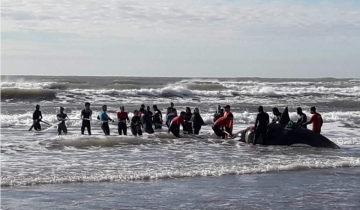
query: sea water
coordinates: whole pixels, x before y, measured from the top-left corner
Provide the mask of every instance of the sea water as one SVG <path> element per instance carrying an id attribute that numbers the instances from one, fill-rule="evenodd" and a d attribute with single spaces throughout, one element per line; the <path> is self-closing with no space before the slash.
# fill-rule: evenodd
<path id="1" fill-rule="evenodd" d="M 360 151 L 360 79 L 277 79 L 243 78 L 230 79 L 200 78 L 71 77 L 2 76 L 1 89 L 1 163 L 2 209 L 212 209 L 359 209 Z M 240 131 L 254 123 L 258 106 L 262 104 L 271 117 L 271 108 L 275 106 L 281 110 L 287 106 L 292 120 L 297 120 L 296 109 L 300 105 L 307 115 L 311 106 L 316 106 L 324 121 L 322 134 L 342 148 L 338 150 L 306 147 L 252 146 L 233 140 L 220 140 L 213 135 L 211 129 L 212 117 L 218 105 L 230 104 L 235 117 L 234 131 Z M 123 104 L 127 112 L 132 112 L 143 104 L 151 106 L 156 103 L 164 115 L 170 102 L 174 102 L 177 110 L 182 111 L 188 106 L 192 108 L 198 107 L 204 120 L 208 124 L 202 128 L 200 138 L 175 138 L 167 133 L 165 127 L 154 134 L 146 134 L 142 137 L 118 137 L 116 123 L 110 124 L 111 136 L 105 137 L 95 119 L 103 104 L 107 104 L 110 117 L 116 118 L 116 113 Z M 27 131 L 32 124 L 32 114 L 36 104 L 40 104 L 44 121 L 54 124 L 61 105 L 71 120 L 67 121 L 68 136 L 57 136 L 56 128 L 41 132 Z M 85 102 L 90 102 L 94 118 L 91 122 L 93 136 L 80 135 L 80 114 Z M 43 130 L 50 126 L 42 124 Z"/>

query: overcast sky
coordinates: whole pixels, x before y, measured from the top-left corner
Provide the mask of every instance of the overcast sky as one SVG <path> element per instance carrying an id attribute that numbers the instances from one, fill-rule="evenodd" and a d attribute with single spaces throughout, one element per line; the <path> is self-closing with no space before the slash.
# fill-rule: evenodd
<path id="1" fill-rule="evenodd" d="M 360 0 L 304 0 L 300 1 L 290 0 L 162 0 L 91 0 L 2 0 L 1 11 L 2 22 L 1 29 L 2 74 L 72 75 L 164 76 L 245 77 L 360 77 Z"/>

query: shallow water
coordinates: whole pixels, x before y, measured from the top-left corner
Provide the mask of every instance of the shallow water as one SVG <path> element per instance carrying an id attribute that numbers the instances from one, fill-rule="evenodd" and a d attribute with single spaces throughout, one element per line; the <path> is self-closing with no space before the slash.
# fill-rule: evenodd
<path id="1" fill-rule="evenodd" d="M 294 204 L 293 208 L 314 209 L 350 209 L 360 205 L 354 197 L 360 197 L 358 186 L 360 159 L 360 125 L 359 94 L 360 80 L 338 80 L 334 79 L 304 80 L 260 79 L 256 78 L 232 79 L 140 78 L 92 77 L 2 77 L 1 89 L 16 95 L 3 98 L 1 106 L 1 163 L 2 209 L 24 209 L 27 205 L 30 209 L 65 208 L 69 204 L 69 209 L 84 208 L 91 209 L 116 208 L 116 202 L 123 204 L 119 208 L 127 209 L 133 206 L 140 209 L 155 208 L 161 204 L 163 209 L 202 209 L 206 208 L 221 209 L 284 209 Z M 80 136 L 80 111 L 85 101 L 90 101 L 95 116 L 104 102 L 109 105 L 109 115 L 114 117 L 119 105 L 125 105 L 127 110 L 138 109 L 141 103 L 149 105 L 156 104 L 164 111 L 170 101 L 174 101 L 176 108 L 182 110 L 186 106 L 199 107 L 205 122 L 210 123 L 217 104 L 231 104 L 235 119 L 235 132 L 254 124 L 257 106 L 262 103 L 268 112 L 273 104 L 280 107 L 289 106 L 291 119 L 296 120 L 295 108 L 301 105 L 305 109 L 316 104 L 324 119 L 323 134 L 340 146 L 341 150 L 302 147 L 258 146 L 247 145 L 234 140 L 221 140 L 213 137 L 210 126 L 204 126 L 201 132 L 201 138 L 187 138 L 177 139 L 167 134 L 165 129 L 153 135 L 119 137 L 116 133 L 116 124 L 111 125 L 112 136 L 104 137 L 96 120 L 92 120 L 93 136 Z M 67 123 L 69 131 L 68 136 L 56 136 L 56 128 L 43 132 L 29 132 L 34 104 L 41 103 L 44 120 L 50 123 L 56 123 L 56 115 L 59 106 L 64 106 L 71 119 Z M 43 94 L 42 90 L 54 92 L 55 96 L 50 98 Z M 289 194 L 303 195 L 303 199 L 295 200 Z M 30 89 L 35 98 L 23 97 Z M 171 188 L 168 200 L 164 198 L 167 188 Z M 312 200 L 309 198 L 319 192 L 325 192 Z M 345 194 L 350 198 L 345 201 L 340 197 Z M 141 197 L 145 202 L 138 200 L 132 197 Z M 104 196 L 92 194 L 100 191 Z M 63 203 L 65 199 L 72 203 Z M 253 180 L 250 185 L 246 180 Z M 261 198 L 254 198 L 253 193 Z M 49 126 L 43 125 L 44 130 Z"/>

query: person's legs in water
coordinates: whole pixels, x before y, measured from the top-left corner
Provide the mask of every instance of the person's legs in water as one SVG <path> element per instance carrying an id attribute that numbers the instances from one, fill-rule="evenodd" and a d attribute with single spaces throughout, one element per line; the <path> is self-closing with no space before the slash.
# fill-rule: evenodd
<path id="1" fill-rule="evenodd" d="M 36 131 L 41 130 L 40 120 L 39 122 L 39 120 L 34 123 L 34 128 Z"/>
<path id="2" fill-rule="evenodd" d="M 199 131 L 201 130 L 195 129 L 194 128 L 194 133 L 195 135 L 199 135 Z"/>
<path id="3" fill-rule="evenodd" d="M 88 135 L 91 135 L 91 126 L 90 122 L 91 121 L 87 122 L 87 126 L 85 127 L 87 127 Z"/>
<path id="4" fill-rule="evenodd" d="M 225 136 L 225 135 L 222 129 L 216 126 L 214 126 L 212 127 L 214 132 L 218 137 L 222 137 Z"/>
<path id="5" fill-rule="evenodd" d="M 102 129 L 105 135 L 110 135 L 110 133 L 109 126 L 107 122 L 103 122 L 101 126 Z"/>
<path id="6" fill-rule="evenodd" d="M 137 136 L 137 126 L 133 126 L 135 125 L 131 126 L 131 133 L 135 136 Z"/>
<path id="7" fill-rule="evenodd" d="M 122 135 L 122 129 L 123 131 L 122 127 L 122 123 L 120 121 L 118 124 L 118 134 L 121 135 Z"/>
<path id="8" fill-rule="evenodd" d="M 174 126 L 172 126 L 170 130 L 172 134 L 176 137 L 180 138 L 180 130 Z"/>
<path id="9" fill-rule="evenodd" d="M 84 135 L 85 127 L 85 125 L 84 120 L 83 120 L 81 128 L 81 135 Z"/>
<path id="10" fill-rule="evenodd" d="M 125 135 L 127 135 L 127 128 L 126 123 L 122 123 L 122 128 L 124 136 Z"/>
<path id="11" fill-rule="evenodd" d="M 137 127 L 137 132 L 139 136 L 142 136 L 142 132 L 141 127 L 139 124 Z"/>

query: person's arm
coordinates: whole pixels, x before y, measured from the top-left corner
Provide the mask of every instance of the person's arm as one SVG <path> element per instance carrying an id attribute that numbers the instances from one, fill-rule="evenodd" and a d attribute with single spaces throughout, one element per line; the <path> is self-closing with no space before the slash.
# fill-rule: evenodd
<path id="1" fill-rule="evenodd" d="M 307 125 L 312 123 L 313 121 L 313 117 L 311 117 L 309 121 L 302 124 L 303 125 Z"/>
<path id="2" fill-rule="evenodd" d="M 254 127 L 255 127 L 255 131 L 258 125 L 259 119 L 258 120 L 259 115 L 257 115 Z"/>
<path id="3" fill-rule="evenodd" d="M 42 113 L 40 111 L 40 116 L 39 120 L 41 121 L 43 117 L 42 118 Z"/>
<path id="4" fill-rule="evenodd" d="M 80 118 L 83 119 L 84 119 L 83 112 L 84 114 L 84 109 L 83 111 L 82 109 Z"/>
<path id="5" fill-rule="evenodd" d="M 319 115 L 321 120 L 321 128 L 323 124 L 323 119 L 321 115 Z"/>

